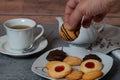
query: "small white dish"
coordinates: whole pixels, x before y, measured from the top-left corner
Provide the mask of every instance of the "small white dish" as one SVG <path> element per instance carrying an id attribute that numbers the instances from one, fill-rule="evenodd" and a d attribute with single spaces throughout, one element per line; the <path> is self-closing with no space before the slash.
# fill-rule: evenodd
<path id="1" fill-rule="evenodd" d="M 104 74 L 102 77 L 106 75 L 110 70 L 113 64 L 113 60 L 112 57 L 109 56 L 104 54 L 105 53 L 96 52 L 92 52 L 88 50 L 80 48 L 65 47 L 64 48 L 63 46 L 63 51 L 67 53 L 67 54 L 72 56 L 76 56 L 82 59 L 83 59 L 84 56 L 88 54 L 95 54 L 101 58 L 102 62 L 104 67 L 103 67 L 102 71 Z M 61 50 L 62 48 L 62 47 L 57 47 L 59 48 L 55 48 L 48 51 L 42 55 L 38 58 L 36 60 L 33 64 L 31 70 L 32 68 L 32 71 L 38 75 L 48 79 L 53 80 L 53 78 L 52 78 L 48 75 L 47 70 L 45 67 L 45 65 L 46 65 L 48 61 L 47 62 L 46 58 L 50 51 L 58 49 Z M 79 71 L 79 66 L 75 67 L 73 68 L 77 68 Z M 56 79 L 59 80 L 65 80 L 65 78 L 61 79 Z"/>
<path id="2" fill-rule="evenodd" d="M 42 39 L 44 40 L 40 42 L 38 48 L 35 50 L 31 52 L 23 53 L 19 51 L 11 50 L 8 45 L 7 42 L 7 36 L 5 35 L 1 37 L 0 38 L 0 52 L 7 55 L 18 57 L 28 56 L 36 53 L 44 49 L 48 44 L 48 43 L 47 39 Z M 44 38 L 43 36 L 42 38 Z"/>

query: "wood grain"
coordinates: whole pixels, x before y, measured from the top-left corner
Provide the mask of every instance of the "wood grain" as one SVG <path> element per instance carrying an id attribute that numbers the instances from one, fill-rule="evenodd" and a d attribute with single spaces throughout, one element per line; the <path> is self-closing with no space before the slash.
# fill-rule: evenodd
<path id="1" fill-rule="evenodd" d="M 0 16 L 0 23 L 2 23 L 7 20 L 9 19 L 18 18 L 27 18 L 34 19 L 37 23 L 44 24 L 57 24 L 56 17 L 57 16 Z"/>
<path id="2" fill-rule="evenodd" d="M 39 15 L 37 16 L 41 15 L 39 16 L 44 15 L 63 15 L 64 11 L 65 3 L 66 5 L 66 0 L 1 0 L 0 3 L 0 14 L 7 15 Z"/>
<path id="3" fill-rule="evenodd" d="M 31 18 L 35 20 L 39 23 L 46 24 L 57 24 L 57 22 L 55 18 L 57 16 L 61 16 L 63 17 L 65 6 L 65 5 L 67 1 L 68 0 L 0 0 L 0 23 L 2 23 L 7 20 L 13 18 L 25 17 L 26 18 Z M 107 23 L 116 25 L 120 25 L 120 13 L 116 13 L 118 14 L 108 14 L 107 17 Z"/>

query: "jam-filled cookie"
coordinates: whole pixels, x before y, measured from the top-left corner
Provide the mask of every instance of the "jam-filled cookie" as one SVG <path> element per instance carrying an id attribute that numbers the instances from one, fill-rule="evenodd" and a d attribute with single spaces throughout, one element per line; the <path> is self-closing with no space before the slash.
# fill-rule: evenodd
<path id="1" fill-rule="evenodd" d="M 102 63 L 97 60 L 93 59 L 89 59 L 84 61 L 83 61 L 80 66 L 80 70 L 85 73 L 97 70 L 102 70 L 103 66 Z"/>
<path id="2" fill-rule="evenodd" d="M 79 66 L 82 62 L 83 61 L 79 58 L 74 56 L 68 56 L 62 61 L 65 62 L 72 66 Z"/>
<path id="3" fill-rule="evenodd" d="M 54 64 L 62 62 L 60 61 L 51 61 L 47 63 L 46 66 L 47 69 L 50 69 Z"/>
<path id="4" fill-rule="evenodd" d="M 71 71 L 72 70 L 70 65 L 64 62 L 62 62 L 54 64 L 51 68 L 48 69 L 48 72 L 49 76 L 53 77 L 51 78 L 57 78 L 55 79 L 66 77 L 64 76 L 68 75 Z"/>
<path id="5" fill-rule="evenodd" d="M 83 72 L 78 70 L 74 70 L 64 78 L 68 79 L 66 80 L 78 80 L 82 78 Z"/>
<path id="6" fill-rule="evenodd" d="M 79 28 L 78 30 L 72 30 L 72 31 L 67 29 L 66 27 L 66 23 L 64 22 L 60 29 L 59 35 L 60 33 L 61 38 L 67 41 L 71 41 L 75 40 L 78 36 L 80 32 Z"/>

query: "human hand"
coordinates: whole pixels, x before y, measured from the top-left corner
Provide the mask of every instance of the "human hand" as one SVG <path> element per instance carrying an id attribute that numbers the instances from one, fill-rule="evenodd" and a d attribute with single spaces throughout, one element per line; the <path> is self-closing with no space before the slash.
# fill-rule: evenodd
<path id="1" fill-rule="evenodd" d="M 64 18 L 65 22 L 69 24 L 70 25 L 65 26 L 70 30 L 72 30 L 79 29 L 82 24 L 84 27 L 89 27 L 89 26 L 91 22 L 91 20 L 95 20 L 93 21 L 98 22 L 102 20 L 103 20 L 103 19 L 108 12 L 110 11 L 112 6 L 114 5 L 115 1 L 116 0 L 69 0 L 66 5 Z M 84 19 L 81 25 L 81 22 L 82 18 L 84 15 Z"/>

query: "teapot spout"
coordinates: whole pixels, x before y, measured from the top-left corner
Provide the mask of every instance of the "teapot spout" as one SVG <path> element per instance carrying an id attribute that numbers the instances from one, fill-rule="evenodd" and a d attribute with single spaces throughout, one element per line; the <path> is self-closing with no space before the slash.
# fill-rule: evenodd
<path id="1" fill-rule="evenodd" d="M 63 21 L 62 17 L 56 17 L 57 22 L 58 20 L 59 28 L 62 26 L 63 22 Z"/>

